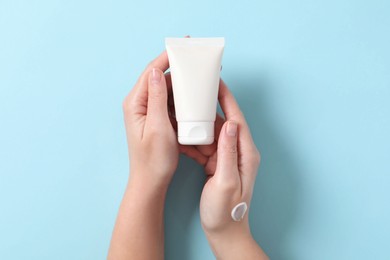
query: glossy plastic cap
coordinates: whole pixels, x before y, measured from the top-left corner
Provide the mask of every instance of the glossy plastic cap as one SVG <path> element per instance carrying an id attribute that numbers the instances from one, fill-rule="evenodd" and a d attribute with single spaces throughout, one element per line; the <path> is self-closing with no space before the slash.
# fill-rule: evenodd
<path id="1" fill-rule="evenodd" d="M 214 122 L 178 122 L 178 140 L 180 144 L 187 145 L 206 145 L 214 143 Z"/>

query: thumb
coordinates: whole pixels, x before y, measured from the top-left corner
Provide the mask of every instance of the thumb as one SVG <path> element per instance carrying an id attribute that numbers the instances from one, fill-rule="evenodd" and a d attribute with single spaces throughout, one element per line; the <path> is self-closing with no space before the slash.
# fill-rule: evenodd
<path id="1" fill-rule="evenodd" d="M 157 68 L 153 68 L 149 74 L 148 85 L 148 94 L 147 113 L 147 117 L 152 123 L 154 122 L 161 123 L 161 121 L 166 122 L 166 120 L 169 120 L 168 113 L 167 103 L 168 98 L 167 89 L 165 78 L 163 72 Z"/>
<path id="2" fill-rule="evenodd" d="M 235 184 L 239 182 L 238 161 L 237 138 L 238 128 L 238 124 L 233 121 L 226 121 L 222 127 L 218 142 L 217 158 L 217 164 L 215 176 L 221 183 L 230 184 Z"/>

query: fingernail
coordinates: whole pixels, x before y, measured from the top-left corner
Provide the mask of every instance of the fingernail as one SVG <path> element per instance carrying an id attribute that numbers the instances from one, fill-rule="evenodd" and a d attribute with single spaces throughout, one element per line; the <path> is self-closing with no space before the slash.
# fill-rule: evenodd
<path id="1" fill-rule="evenodd" d="M 237 123 L 231 121 L 229 122 L 228 123 L 226 130 L 227 135 L 233 137 L 237 135 Z"/>
<path id="2" fill-rule="evenodd" d="M 161 78 L 161 74 L 157 69 L 153 68 L 152 71 L 151 82 L 154 84 L 158 84 L 160 82 Z"/>

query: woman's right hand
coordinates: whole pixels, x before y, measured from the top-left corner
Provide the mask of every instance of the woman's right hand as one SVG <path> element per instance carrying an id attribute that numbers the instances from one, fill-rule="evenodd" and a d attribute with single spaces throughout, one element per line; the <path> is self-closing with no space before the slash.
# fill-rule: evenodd
<path id="1" fill-rule="evenodd" d="M 225 84 L 221 79 L 219 91 L 219 102 L 225 115 L 225 119 L 217 115 L 216 130 L 217 142 L 210 146 L 185 147 L 181 146 L 182 151 L 203 165 L 208 176 L 202 192 L 200 206 L 200 214 L 202 226 L 217 259 L 268 259 L 264 253 L 251 236 L 248 218 L 248 211 L 244 214 L 242 219 L 233 219 L 232 212 L 233 208 L 240 203 L 245 202 L 249 209 L 251 199 L 258 168 L 260 163 L 260 154 L 254 143 L 247 123 L 237 103 Z"/>

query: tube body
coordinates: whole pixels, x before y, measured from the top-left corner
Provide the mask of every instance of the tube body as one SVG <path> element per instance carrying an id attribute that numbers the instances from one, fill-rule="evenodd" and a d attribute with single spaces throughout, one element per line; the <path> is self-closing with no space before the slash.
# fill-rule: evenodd
<path id="1" fill-rule="evenodd" d="M 170 66 L 171 75 L 176 118 L 178 125 L 178 140 L 180 144 L 193 145 L 204 145 L 214 143 L 214 124 L 216 117 L 216 113 L 220 74 L 221 63 L 224 46 L 224 38 L 166 38 L 165 40 Z"/>

